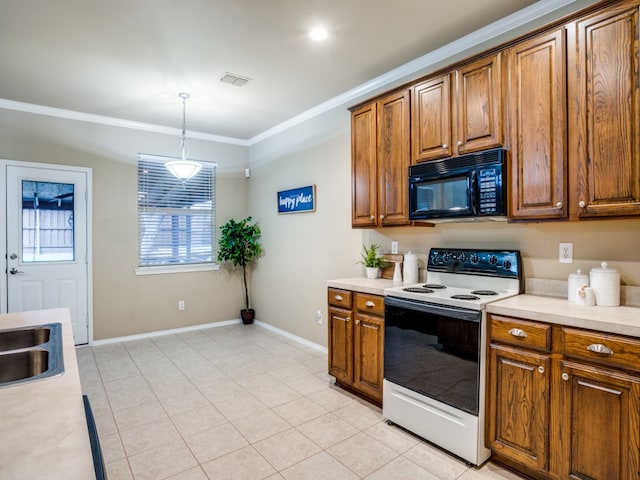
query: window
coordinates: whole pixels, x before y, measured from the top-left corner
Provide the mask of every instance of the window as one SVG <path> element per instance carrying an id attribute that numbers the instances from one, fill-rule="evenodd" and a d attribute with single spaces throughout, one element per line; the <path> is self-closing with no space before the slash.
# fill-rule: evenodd
<path id="1" fill-rule="evenodd" d="M 183 181 L 173 176 L 165 167 L 163 162 L 144 159 L 138 159 L 138 213 L 139 235 L 139 267 L 146 267 L 203 264 L 215 264 L 215 164 L 205 163 L 198 174 L 187 181 Z"/>

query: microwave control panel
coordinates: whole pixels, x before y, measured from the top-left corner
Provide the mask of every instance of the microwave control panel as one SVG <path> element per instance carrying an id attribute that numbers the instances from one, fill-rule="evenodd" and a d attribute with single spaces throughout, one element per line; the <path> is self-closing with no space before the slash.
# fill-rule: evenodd
<path id="1" fill-rule="evenodd" d="M 502 214 L 502 170 L 501 165 L 495 164 L 477 168 L 478 212 L 482 215 Z"/>

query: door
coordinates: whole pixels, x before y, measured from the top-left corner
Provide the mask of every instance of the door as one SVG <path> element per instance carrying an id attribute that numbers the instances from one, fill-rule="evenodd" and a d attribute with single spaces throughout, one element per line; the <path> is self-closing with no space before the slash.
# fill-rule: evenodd
<path id="1" fill-rule="evenodd" d="M 356 315 L 353 339 L 354 337 L 354 386 L 382 402 L 383 362 L 384 336 L 384 323 L 382 318 L 357 313 Z"/>
<path id="2" fill-rule="evenodd" d="M 448 73 L 438 77 L 428 80 L 413 87 L 412 116 L 411 122 L 413 147 L 411 160 L 411 164 L 452 156 L 451 141 L 451 109 L 450 86 L 450 77 Z"/>
<path id="3" fill-rule="evenodd" d="M 351 311 L 329 307 L 328 311 L 329 317 L 329 374 L 335 377 L 337 381 L 341 381 L 349 383 L 353 383 L 353 334 L 351 318 Z"/>
<path id="4" fill-rule="evenodd" d="M 13 312 L 63 307 L 70 308 L 75 344 L 88 343 L 88 322 L 89 304 L 88 285 L 87 172 L 25 166 L 7 165 L 6 187 L 7 277 L 7 312 Z"/>
<path id="5" fill-rule="evenodd" d="M 378 177 L 377 164 L 377 103 L 373 102 L 352 112 L 351 128 L 352 142 L 352 227 L 377 226 L 377 181 Z"/>

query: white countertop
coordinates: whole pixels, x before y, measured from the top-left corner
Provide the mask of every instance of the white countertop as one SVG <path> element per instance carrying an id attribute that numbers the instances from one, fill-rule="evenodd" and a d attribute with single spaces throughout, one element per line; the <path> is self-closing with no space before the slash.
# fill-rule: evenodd
<path id="1" fill-rule="evenodd" d="M 50 323 L 62 323 L 64 373 L 58 376 L 6 387 L 0 388 L 0 479 L 95 480 L 92 455 L 85 416 L 69 311 L 65 308 L 0 315 L 0 330 Z"/>
<path id="2" fill-rule="evenodd" d="M 327 287 L 336 288 L 377 295 L 384 295 L 384 289 L 396 286 L 402 285 L 402 282 L 393 282 L 392 280 L 379 278 L 375 279 L 369 279 L 365 277 L 353 277 L 349 278 L 332 280 L 327 281 Z"/>
<path id="3" fill-rule="evenodd" d="M 640 337 L 640 308 L 625 306 L 613 307 L 591 306 L 581 306 L 564 299 L 525 294 L 512 297 L 499 301 L 487 304 L 487 312 L 538 321 L 565 325 L 636 337 Z"/>

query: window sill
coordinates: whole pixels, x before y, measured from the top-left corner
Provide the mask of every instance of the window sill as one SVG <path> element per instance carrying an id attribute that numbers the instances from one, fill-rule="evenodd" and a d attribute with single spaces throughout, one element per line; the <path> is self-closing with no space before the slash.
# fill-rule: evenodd
<path id="1" fill-rule="evenodd" d="M 219 270 L 220 266 L 217 264 L 189 264 L 187 265 L 171 265 L 163 266 L 139 267 L 135 269 L 135 274 L 138 275 L 171 274 L 178 273 L 196 272 L 205 271 L 210 271 Z"/>

